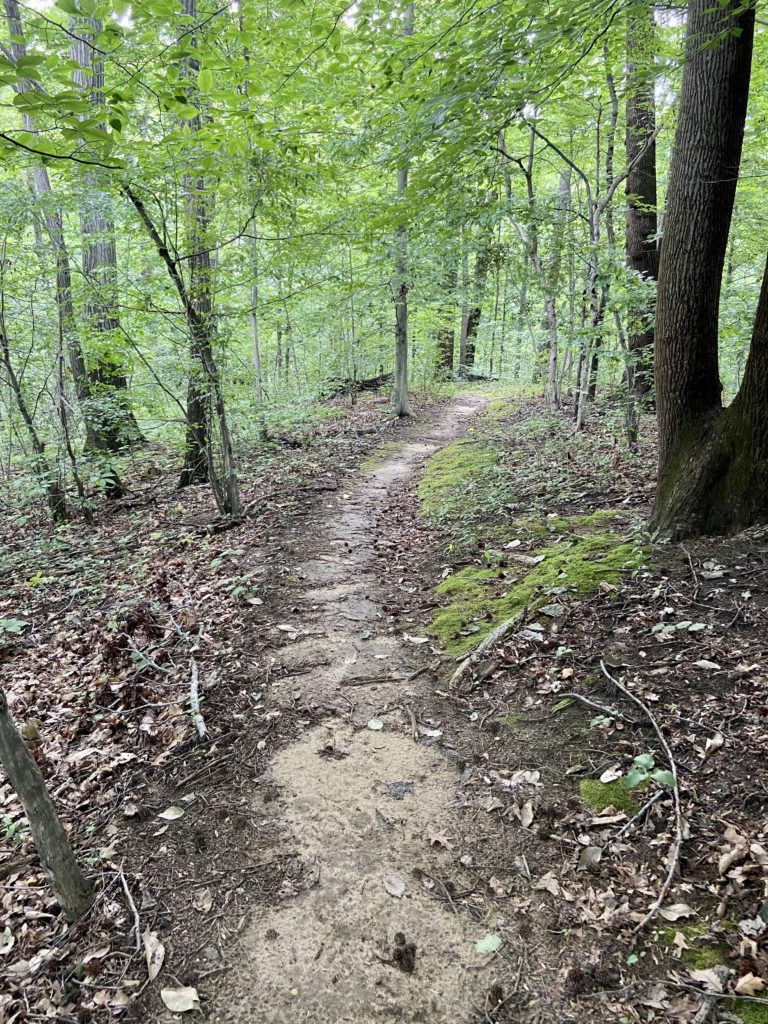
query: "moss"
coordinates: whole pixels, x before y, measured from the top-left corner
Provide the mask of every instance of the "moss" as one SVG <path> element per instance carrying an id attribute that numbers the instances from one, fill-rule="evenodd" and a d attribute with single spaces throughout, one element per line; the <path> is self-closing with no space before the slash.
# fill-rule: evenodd
<path id="1" fill-rule="evenodd" d="M 517 519 L 512 525 L 512 531 L 536 539 L 543 539 L 556 534 L 566 533 L 587 534 L 603 528 L 622 514 L 622 510 L 612 508 L 597 510 L 591 514 L 568 517 L 554 515 L 542 518 Z"/>
<path id="2" fill-rule="evenodd" d="M 488 402 L 483 411 L 483 416 L 491 420 L 500 420 L 504 419 L 514 411 L 515 406 L 511 401 L 504 399 L 495 399 Z"/>
<path id="3" fill-rule="evenodd" d="M 620 779 L 609 783 L 602 783 L 597 779 L 582 779 L 579 784 L 580 793 L 582 800 L 599 813 L 611 806 L 628 814 L 635 813 L 640 808 Z"/>
<path id="4" fill-rule="evenodd" d="M 613 534 L 596 534 L 584 537 L 574 537 L 542 550 L 545 559 L 520 578 L 498 569 L 467 568 L 446 578 L 436 589 L 437 595 L 452 597 L 451 603 L 436 614 L 430 625 L 430 631 L 452 656 L 469 651 L 496 626 L 527 608 L 530 613 L 551 602 L 553 595 L 583 596 L 597 589 L 601 582 L 616 583 L 623 573 L 638 567 L 644 558 L 643 549 L 621 542 L 621 538 Z"/>
<path id="5" fill-rule="evenodd" d="M 373 453 L 361 462 L 361 469 L 365 472 L 371 472 L 378 468 L 391 456 L 400 450 L 402 444 L 396 440 L 383 443 L 376 448 Z"/>
<path id="6" fill-rule="evenodd" d="M 499 723 L 510 729 L 518 729 L 522 723 L 521 715 L 516 714 L 509 714 L 498 719 Z"/>
<path id="7" fill-rule="evenodd" d="M 743 1024 L 768 1024 L 768 1005 L 757 1003 L 753 1003 L 743 999 L 736 998 L 729 1004 L 729 1008 L 742 1020 Z"/>
<path id="8" fill-rule="evenodd" d="M 472 504 L 472 494 L 481 478 L 498 462 L 498 451 L 494 446 L 484 441 L 475 439 L 460 439 L 438 451 L 429 459 L 418 490 L 421 514 L 426 518 L 433 520 L 460 517 L 466 506 Z"/>

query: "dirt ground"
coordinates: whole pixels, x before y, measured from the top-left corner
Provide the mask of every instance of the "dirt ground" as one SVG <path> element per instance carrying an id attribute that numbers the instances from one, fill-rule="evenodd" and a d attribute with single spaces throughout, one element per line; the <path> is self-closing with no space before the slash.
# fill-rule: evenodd
<path id="1" fill-rule="evenodd" d="M 487 399 L 468 396 L 434 407 L 376 449 L 367 463 L 327 477 L 317 470 L 311 487 L 285 501 L 292 512 L 252 549 L 235 530 L 206 549 L 215 583 L 186 574 L 190 555 L 156 553 L 160 600 L 129 633 L 132 645 L 152 652 L 153 665 L 120 669 L 114 693 L 131 683 L 131 703 L 98 726 L 125 746 L 105 770 L 78 777 L 73 797 L 108 781 L 92 843 L 100 872 L 98 904 L 89 921 L 53 932 L 55 908 L 27 858 L 2 878 L 10 948 L 0 928 L 0 970 L 13 994 L 0 1003 L 0 1020 L 97 1021 L 117 1017 L 162 1024 L 201 1013 L 212 1022 L 423 1022 L 429 1024 L 761 1021 L 765 879 L 765 643 L 768 543 L 759 530 L 736 539 L 656 550 L 635 575 L 579 601 L 562 594 L 558 618 L 527 616 L 454 686 L 448 682 L 456 668 L 428 631 L 440 578 L 477 558 L 418 516 L 417 485 L 429 457 L 458 438 L 488 431 Z M 641 521 L 651 492 L 650 459 L 628 453 L 609 425 L 596 424 L 590 459 L 552 423 L 541 433 L 538 406 L 513 403 L 496 416 L 513 500 L 503 515 L 579 515 L 613 505 Z M 633 933 L 661 892 L 675 838 L 674 793 L 661 785 L 635 808 L 589 806 L 579 781 L 621 775 L 651 750 L 664 768 L 656 724 L 675 758 L 685 833 L 673 884 L 651 925 Z M 208 742 L 195 743 L 178 696 L 158 700 L 182 654 L 198 660 L 205 683 Z M 92 717 L 76 727 L 89 744 L 56 761 L 51 743 L 41 743 L 37 758 L 53 780 L 97 754 Z M 159 603 L 185 636 L 169 649 L 159 632 Z M 163 992 L 192 992 L 192 1014 L 172 1013 Z M 147 980 L 146 950 L 161 945 L 164 960 L 157 979 Z M 508 575 L 543 542 L 532 538 L 510 554 Z M 619 678 L 645 702 L 648 718 L 608 678 Z M 222 605 L 219 592 L 234 579 L 245 591 Z M 144 744 L 139 764 L 129 745 L 132 734 Z M 122 731 L 136 709 L 140 732 Z M 41 713 L 25 682 L 26 709 Z"/>

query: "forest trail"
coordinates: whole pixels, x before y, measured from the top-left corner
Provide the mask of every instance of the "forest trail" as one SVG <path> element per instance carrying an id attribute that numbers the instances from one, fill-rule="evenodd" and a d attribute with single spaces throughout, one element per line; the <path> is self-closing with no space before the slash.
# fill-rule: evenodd
<path id="1" fill-rule="evenodd" d="M 291 570 L 298 579 L 292 623 L 297 637 L 280 651 L 273 689 L 278 705 L 311 688 L 314 700 L 347 700 L 351 709 L 346 719 L 331 718 L 278 752 L 254 797 L 257 813 L 269 817 L 282 847 L 299 852 L 305 869 L 301 879 L 277 906 L 256 907 L 233 971 L 225 975 L 213 1000 L 210 1019 L 219 1022 L 333 1022 L 414 1021 L 465 1024 L 483 1010 L 496 968 L 474 945 L 489 932 L 489 920 L 475 922 L 461 915 L 430 878 L 441 874 L 451 836 L 457 832 L 456 793 L 462 772 L 429 737 L 420 736 L 408 702 L 418 698 L 419 646 L 385 630 L 385 594 L 372 541 L 391 489 L 417 473 L 426 457 L 465 432 L 471 416 L 483 408 L 483 399 L 461 398 L 428 427 L 414 427 L 412 437 L 365 476 L 356 492 L 345 496 L 319 529 L 304 537 L 302 560 Z"/>

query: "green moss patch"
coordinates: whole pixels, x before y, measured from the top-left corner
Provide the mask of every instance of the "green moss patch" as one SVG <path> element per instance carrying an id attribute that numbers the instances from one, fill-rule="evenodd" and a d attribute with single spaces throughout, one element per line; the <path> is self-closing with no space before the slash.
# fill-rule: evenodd
<path id="1" fill-rule="evenodd" d="M 428 461 L 418 492 L 421 513 L 426 518 L 433 521 L 460 519 L 474 505 L 474 494 L 480 481 L 496 468 L 499 458 L 499 453 L 494 445 L 478 439 L 461 439 L 436 452 Z"/>
<path id="2" fill-rule="evenodd" d="M 572 537 L 539 552 L 544 555 L 543 561 L 529 571 L 467 568 L 447 577 L 436 589 L 437 594 L 451 598 L 451 603 L 436 614 L 430 625 L 430 630 L 451 656 L 469 651 L 496 626 L 527 608 L 529 613 L 555 602 L 562 596 L 582 596 L 596 590 L 602 582 L 616 583 L 623 573 L 639 567 L 644 557 L 643 549 L 624 542 L 616 534 L 595 534 L 582 537 Z"/>
<path id="3" fill-rule="evenodd" d="M 744 999 L 736 998 L 729 1004 L 729 1008 L 742 1020 L 743 1024 L 768 1024 L 768 1005 L 750 1002 Z"/>
<path id="4" fill-rule="evenodd" d="M 623 811 L 629 814 L 635 813 L 639 810 L 639 806 L 620 779 L 609 783 L 602 783 L 597 779 L 582 779 L 579 785 L 580 794 L 583 801 L 599 813 L 612 806 L 619 811 Z"/>

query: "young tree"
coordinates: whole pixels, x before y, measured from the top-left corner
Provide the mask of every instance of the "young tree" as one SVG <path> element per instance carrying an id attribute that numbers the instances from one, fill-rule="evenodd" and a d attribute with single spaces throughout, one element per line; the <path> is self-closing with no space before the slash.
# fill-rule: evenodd
<path id="1" fill-rule="evenodd" d="M 399 417 L 411 416 L 408 386 L 408 229 L 403 222 L 396 231 L 395 298 L 395 345 L 394 394 L 393 398 L 395 414 Z M 397 169 L 397 196 L 401 206 L 406 199 L 409 172 L 408 159 L 404 156 L 400 165 Z M 405 8 L 403 33 L 404 37 L 412 37 L 414 30 L 414 6 L 412 2 Z M 400 216 L 404 216 L 401 209 Z"/>
<path id="2" fill-rule="evenodd" d="M 9 712 L 5 694 L 0 688 L 0 761 L 23 806 L 39 858 L 51 886 L 67 918 L 74 921 L 83 916 L 93 903 L 94 896 L 92 887 L 78 866 L 70 843 L 57 815 L 39 768 L 14 724 Z"/>
<path id="3" fill-rule="evenodd" d="M 747 364 L 739 394 L 724 411 L 718 361 L 718 321 L 720 290 L 740 162 L 749 90 L 755 17 L 755 0 L 733 0 L 712 6 L 711 0 L 691 0 L 689 7 L 686 55 L 674 152 L 672 157 L 659 276 L 656 319 L 655 366 L 659 435 L 659 477 L 652 523 L 658 534 L 670 537 L 733 531 L 768 515 L 768 421 L 764 415 L 768 400 L 768 274 L 764 280 Z"/>

